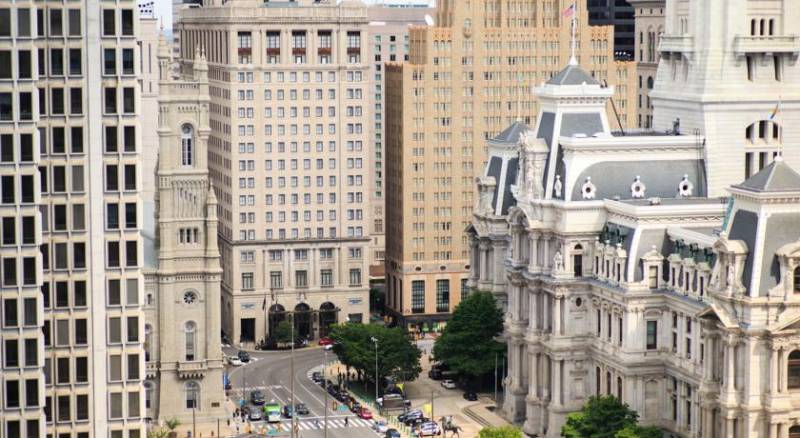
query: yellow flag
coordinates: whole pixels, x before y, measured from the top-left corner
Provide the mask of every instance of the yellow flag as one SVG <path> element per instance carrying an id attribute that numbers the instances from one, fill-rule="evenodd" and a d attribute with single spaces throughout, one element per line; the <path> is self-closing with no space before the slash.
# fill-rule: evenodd
<path id="1" fill-rule="evenodd" d="M 431 408 L 431 404 L 429 403 L 427 403 L 423 405 L 423 412 L 430 415 L 432 409 Z"/>

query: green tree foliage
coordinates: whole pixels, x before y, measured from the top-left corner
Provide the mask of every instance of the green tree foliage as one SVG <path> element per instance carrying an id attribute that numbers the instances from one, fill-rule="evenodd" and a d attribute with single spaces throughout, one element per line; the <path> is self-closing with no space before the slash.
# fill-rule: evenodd
<path id="1" fill-rule="evenodd" d="M 567 422 L 562 429 L 562 436 L 570 438 L 660 438 L 663 434 L 655 427 L 642 427 L 637 424 L 638 413 L 630 408 L 615 397 L 610 396 L 591 397 L 581 411 L 570 414 L 567 418 Z"/>
<path id="2" fill-rule="evenodd" d="M 379 379 L 390 376 L 402 381 L 408 381 L 416 379 L 421 371 L 420 360 L 421 352 L 412 342 L 405 331 L 399 328 L 388 328 L 384 326 L 361 324 L 340 324 L 332 327 L 330 336 L 336 343 L 332 349 L 344 365 L 353 368 L 372 381 L 375 374 L 375 345 L 371 339 L 378 339 L 378 348 L 377 352 Z"/>
<path id="3" fill-rule="evenodd" d="M 290 343 L 292 338 L 292 323 L 288 320 L 284 320 L 278 323 L 273 334 L 273 338 L 275 342 L 279 344 Z"/>
<path id="4" fill-rule="evenodd" d="M 521 430 L 512 426 L 505 426 L 501 427 L 484 427 L 479 433 L 479 438 L 522 438 L 523 435 Z"/>
<path id="5" fill-rule="evenodd" d="M 497 307 L 494 297 L 489 292 L 473 292 L 457 306 L 451 318 L 440 337 L 436 341 L 433 352 L 436 359 L 445 363 L 453 370 L 464 376 L 477 377 L 482 376 L 494 370 L 496 354 L 502 354 L 506 346 L 494 339 L 503 332 L 503 316 L 501 310 Z"/>

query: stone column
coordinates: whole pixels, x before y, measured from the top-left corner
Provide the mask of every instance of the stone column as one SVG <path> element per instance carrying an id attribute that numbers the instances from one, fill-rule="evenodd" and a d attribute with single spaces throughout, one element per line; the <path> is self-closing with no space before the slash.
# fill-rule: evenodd
<path id="1" fill-rule="evenodd" d="M 774 396 L 778 392 L 780 392 L 780 388 L 778 386 L 778 371 L 779 373 L 778 359 L 779 357 L 777 348 L 773 347 L 771 350 L 770 363 L 770 390 Z M 777 436 L 772 434 L 771 436 Z"/>
<path id="2" fill-rule="evenodd" d="M 734 420 L 730 418 L 725 418 L 725 422 L 726 428 L 725 426 L 726 432 L 726 438 L 734 438 L 734 430 L 733 423 L 734 425 Z"/>
<path id="3" fill-rule="evenodd" d="M 530 381 L 529 394 L 538 399 L 539 392 L 538 390 L 539 380 L 538 376 L 539 370 L 538 361 L 539 363 L 539 353 L 531 354 L 530 367 Z"/>
<path id="4" fill-rule="evenodd" d="M 560 406 L 563 401 L 561 395 L 562 391 L 561 386 L 561 360 L 552 360 L 551 363 L 554 369 L 553 372 L 553 394 L 551 398 L 553 399 L 555 404 Z"/>
<path id="5" fill-rule="evenodd" d="M 538 310 L 537 301 L 538 291 L 535 290 L 529 293 L 529 319 L 528 326 L 530 331 L 536 331 L 536 325 L 538 318 L 537 314 Z"/>
<path id="6" fill-rule="evenodd" d="M 770 428 L 769 437 L 773 437 L 777 438 L 778 436 L 778 427 L 777 423 L 770 423 Z"/>
<path id="7" fill-rule="evenodd" d="M 736 342 L 734 338 L 730 337 L 726 341 L 726 374 L 725 385 L 726 391 L 730 393 L 735 391 L 735 350 Z"/>
<path id="8" fill-rule="evenodd" d="M 538 254 L 540 233 L 536 232 L 530 232 L 530 251 L 529 270 L 532 272 L 538 272 L 539 268 L 539 261 Z"/>
<path id="9" fill-rule="evenodd" d="M 482 283 L 487 281 L 487 260 L 488 244 L 482 241 L 479 245 L 479 270 L 480 268 L 479 277 L 479 281 Z"/>
<path id="10" fill-rule="evenodd" d="M 559 335 L 561 334 L 561 297 L 554 297 L 554 311 L 552 312 L 554 321 L 553 326 L 553 333 Z"/>
<path id="11" fill-rule="evenodd" d="M 787 358 L 787 350 L 784 348 L 782 348 L 779 355 L 780 359 L 779 364 L 780 386 L 781 389 L 780 392 L 784 393 L 788 392 L 788 379 Z"/>
<path id="12" fill-rule="evenodd" d="M 541 265 L 542 269 L 546 270 L 549 269 L 551 261 L 549 255 L 549 243 L 551 236 L 547 235 L 543 237 L 543 252 L 542 257 L 543 259 Z"/>

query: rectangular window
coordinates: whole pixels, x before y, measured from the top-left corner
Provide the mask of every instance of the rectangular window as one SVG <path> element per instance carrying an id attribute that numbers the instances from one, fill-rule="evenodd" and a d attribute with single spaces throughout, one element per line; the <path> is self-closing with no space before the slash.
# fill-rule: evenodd
<path id="1" fill-rule="evenodd" d="M 9 368 L 13 367 L 15 368 L 19 366 L 19 347 L 17 339 L 12 339 L 4 341 L 4 366 Z"/>
<path id="2" fill-rule="evenodd" d="M 56 384 L 66 384 L 70 383 L 70 357 L 61 357 L 56 359 Z"/>
<path id="3" fill-rule="evenodd" d="M 242 289 L 246 290 L 250 290 L 254 289 L 254 274 L 252 273 L 242 273 L 241 276 L 242 286 L 241 284 Z"/>
<path id="4" fill-rule="evenodd" d="M 303 270 L 299 270 L 295 272 L 296 276 L 295 286 L 299 288 L 304 288 L 308 287 L 308 280 L 307 271 Z"/>
<path id="5" fill-rule="evenodd" d="M 136 165 L 124 165 L 124 178 L 125 190 L 131 191 L 136 190 Z"/>
<path id="6" fill-rule="evenodd" d="M 6 380 L 5 390 L 5 396 L 6 404 L 5 404 L 7 408 L 19 408 L 20 404 L 19 381 L 15 380 Z"/>
<path id="7" fill-rule="evenodd" d="M 28 367 L 34 366 L 38 366 L 38 340 L 34 338 L 24 339 L 25 355 L 25 366 Z"/>
<path id="8" fill-rule="evenodd" d="M 112 241 L 107 243 L 107 251 L 108 267 L 120 267 L 120 246 L 119 242 Z"/>
<path id="9" fill-rule="evenodd" d="M 449 312 L 449 305 L 450 301 L 449 297 L 450 289 L 450 281 L 446 279 L 437 280 L 437 312 Z"/>
<path id="10" fill-rule="evenodd" d="M 330 269 L 323 269 L 320 274 L 321 282 L 321 286 L 325 287 L 329 287 L 333 286 L 333 277 L 332 270 Z"/>
<path id="11" fill-rule="evenodd" d="M 110 418 L 115 419 L 122 418 L 123 414 L 122 399 L 122 393 L 111 393 L 109 398 L 110 408 Z"/>
<path id="12" fill-rule="evenodd" d="M 424 313 L 425 309 L 425 284 L 424 280 L 413 280 L 412 283 L 412 295 L 411 299 L 412 303 L 412 313 Z"/>
<path id="13" fill-rule="evenodd" d="M 122 338 L 121 319 L 118 317 L 110 317 L 109 320 L 109 328 L 108 333 L 109 343 L 116 344 L 122 342 Z"/>
<path id="14" fill-rule="evenodd" d="M 121 32 L 123 36 L 134 36 L 134 15 L 132 9 L 123 9 L 120 11 L 121 15 Z"/>
<path id="15" fill-rule="evenodd" d="M 117 97 L 116 88 L 108 87 L 104 89 L 104 103 L 105 113 L 110 114 L 115 114 L 117 111 Z"/>
<path id="16" fill-rule="evenodd" d="M 126 267 L 134 267 L 138 266 L 138 242 L 134 240 L 135 241 L 128 241 L 125 243 L 126 259 Z"/>
<path id="17" fill-rule="evenodd" d="M 361 270 L 359 269 L 350 269 L 349 274 L 350 282 L 350 286 L 360 286 L 362 283 L 361 274 Z"/>
<path id="18" fill-rule="evenodd" d="M 103 9 L 103 36 L 114 36 L 116 32 L 115 19 L 115 9 Z"/>
<path id="19" fill-rule="evenodd" d="M 112 48 L 107 48 L 103 50 L 103 59 L 104 75 L 116 75 L 116 50 Z"/>
<path id="20" fill-rule="evenodd" d="M 26 403 L 25 401 L 27 407 L 36 407 L 40 405 L 39 398 L 39 383 L 38 379 L 27 379 L 25 382 L 25 393 Z"/>
<path id="21" fill-rule="evenodd" d="M 108 288 L 107 293 L 108 295 L 107 300 L 109 306 L 117 306 L 121 305 L 121 293 L 120 280 L 116 279 L 112 279 L 108 281 Z"/>
<path id="22" fill-rule="evenodd" d="M 106 191 L 115 191 L 119 190 L 119 182 L 118 167 L 115 165 L 106 165 Z"/>
<path id="23" fill-rule="evenodd" d="M 646 344 L 646 350 L 655 350 L 658 348 L 657 335 L 657 331 L 658 321 L 647 321 Z"/>
<path id="24" fill-rule="evenodd" d="M 138 317 L 127 317 L 127 342 L 139 342 L 139 330 Z"/>
<path id="25" fill-rule="evenodd" d="M 279 271 L 271 271 L 270 274 L 270 287 L 273 289 L 280 289 L 283 287 L 282 284 L 282 273 Z"/>
<path id="26" fill-rule="evenodd" d="M 135 113 L 135 88 L 123 88 L 123 112 L 128 114 Z"/>

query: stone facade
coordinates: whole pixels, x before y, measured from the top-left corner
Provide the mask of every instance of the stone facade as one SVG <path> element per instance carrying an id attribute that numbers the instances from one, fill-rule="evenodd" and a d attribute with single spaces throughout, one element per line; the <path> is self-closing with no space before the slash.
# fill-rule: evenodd
<path id="1" fill-rule="evenodd" d="M 611 91 L 587 80 L 588 75 L 572 64 L 536 92 L 543 107 L 534 129 L 517 123 L 488 144 L 489 160 L 483 176 L 477 180 L 478 199 L 470 229 L 472 255 L 470 287 L 493 292 L 506 315 L 504 335 L 508 345 L 508 375 L 504 380 L 504 414 L 522 426 L 527 436 L 558 437 L 569 413 L 579 410 L 591 395 L 614 395 L 639 412 L 641 424 L 657 426 L 674 437 L 791 438 L 800 435 L 800 316 L 800 176 L 780 158 L 745 181 L 728 188 L 731 199 L 714 196 L 723 189 L 706 175 L 708 145 L 700 135 L 677 135 L 676 131 L 611 133 L 602 108 Z"/>
<path id="2" fill-rule="evenodd" d="M 155 239 L 148 242 L 148 261 L 151 265 L 144 275 L 146 296 L 145 355 L 148 376 L 145 385 L 147 414 L 149 418 L 160 421 L 175 418 L 183 424 L 191 424 L 193 415 L 202 423 L 224 418 L 223 359 L 221 350 L 220 287 L 222 273 L 217 238 L 217 199 L 210 181 L 207 160 L 208 139 L 210 131 L 208 114 L 210 102 L 207 67 L 204 54 L 198 52 L 191 78 L 171 78 L 170 47 L 162 37 L 158 49 L 159 89 L 157 133 L 159 140 L 155 218 Z"/>

